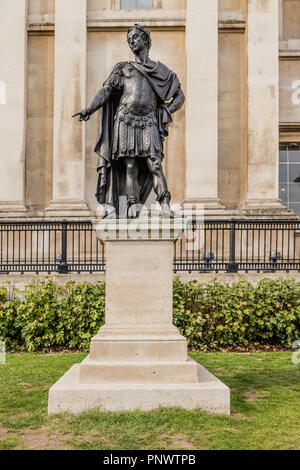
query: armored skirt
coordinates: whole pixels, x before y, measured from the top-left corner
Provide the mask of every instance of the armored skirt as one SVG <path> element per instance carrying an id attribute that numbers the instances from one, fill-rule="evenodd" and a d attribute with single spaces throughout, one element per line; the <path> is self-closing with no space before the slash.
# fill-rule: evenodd
<path id="1" fill-rule="evenodd" d="M 112 158 L 115 160 L 126 157 L 141 157 L 147 158 L 151 156 L 158 156 L 163 160 L 163 147 L 161 138 L 159 133 L 157 116 L 154 111 L 144 115 L 138 115 L 131 113 L 124 105 L 120 105 L 115 116 L 112 152 Z"/>

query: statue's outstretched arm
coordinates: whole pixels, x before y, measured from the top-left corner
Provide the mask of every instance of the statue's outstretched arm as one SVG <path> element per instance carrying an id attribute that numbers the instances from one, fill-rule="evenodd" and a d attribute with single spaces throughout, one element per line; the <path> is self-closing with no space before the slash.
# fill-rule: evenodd
<path id="1" fill-rule="evenodd" d="M 183 92 L 181 88 L 180 87 L 174 96 L 171 102 L 168 106 L 168 111 L 172 114 L 179 110 L 183 105 L 185 101 L 185 97 Z"/>
<path id="2" fill-rule="evenodd" d="M 112 87 L 109 85 L 105 85 L 104 87 L 99 90 L 88 107 L 84 109 L 80 112 L 76 113 L 71 117 L 74 117 L 79 116 L 79 121 L 88 121 L 93 113 L 105 105 L 108 100 L 110 96 L 112 91 Z"/>

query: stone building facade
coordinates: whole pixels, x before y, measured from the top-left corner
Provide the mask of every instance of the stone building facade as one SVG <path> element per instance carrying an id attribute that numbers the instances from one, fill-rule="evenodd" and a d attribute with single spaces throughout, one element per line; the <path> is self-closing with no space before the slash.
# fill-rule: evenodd
<path id="1" fill-rule="evenodd" d="M 190 207 L 197 203 L 204 205 L 207 215 L 213 217 L 293 217 L 294 213 L 300 214 L 300 0 L 31 0 L 0 0 L 0 36 L 2 47 L 0 70 L 0 140 L 1 156 L 0 191 L 0 218 L 5 219 L 33 218 L 37 219 L 92 218 L 97 208 L 95 196 L 97 155 L 93 152 L 99 123 L 96 115 L 84 126 L 70 116 L 86 106 L 109 74 L 114 64 L 132 57 L 126 42 L 126 30 L 134 23 L 139 22 L 149 28 L 153 37 L 152 58 L 165 63 L 179 75 L 186 97 L 186 104 L 175 116 L 166 147 L 165 171 L 175 203 L 185 203 Z"/>

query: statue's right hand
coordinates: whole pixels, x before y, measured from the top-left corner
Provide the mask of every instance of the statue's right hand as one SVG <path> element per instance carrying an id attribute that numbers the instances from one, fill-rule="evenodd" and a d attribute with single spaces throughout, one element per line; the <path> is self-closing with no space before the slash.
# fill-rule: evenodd
<path id="1" fill-rule="evenodd" d="M 79 116 L 78 120 L 81 122 L 84 121 L 88 121 L 90 118 L 90 112 L 86 109 L 85 109 L 80 112 L 76 113 L 72 116 L 73 118 L 77 116 Z"/>

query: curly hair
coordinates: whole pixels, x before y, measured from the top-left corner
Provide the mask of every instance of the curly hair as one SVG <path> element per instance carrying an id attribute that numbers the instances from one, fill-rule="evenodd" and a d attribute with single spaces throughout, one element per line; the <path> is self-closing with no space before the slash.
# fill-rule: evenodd
<path id="1" fill-rule="evenodd" d="M 142 25 L 138 24 L 133 24 L 135 25 L 128 29 L 127 37 L 131 31 L 135 29 L 142 33 L 143 40 L 144 40 L 147 47 L 150 50 L 152 42 L 151 41 L 151 37 L 150 32 L 145 29 Z"/>

